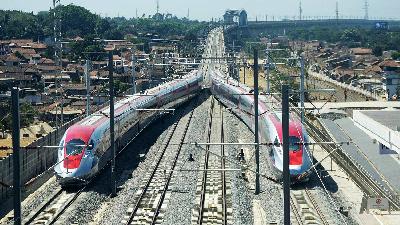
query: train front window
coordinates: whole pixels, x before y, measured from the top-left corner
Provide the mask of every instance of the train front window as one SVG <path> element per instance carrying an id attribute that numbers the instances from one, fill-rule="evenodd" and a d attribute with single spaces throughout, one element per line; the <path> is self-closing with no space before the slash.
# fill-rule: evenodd
<path id="1" fill-rule="evenodd" d="M 299 138 L 292 136 L 290 136 L 289 139 L 289 150 L 292 151 L 299 151 L 300 149 L 301 143 L 299 142 L 301 142 Z"/>
<path id="2" fill-rule="evenodd" d="M 80 139 L 74 139 L 70 141 L 66 144 L 66 154 L 69 155 L 78 155 L 82 153 L 84 149 L 85 144 L 86 146 L 85 142 Z"/>

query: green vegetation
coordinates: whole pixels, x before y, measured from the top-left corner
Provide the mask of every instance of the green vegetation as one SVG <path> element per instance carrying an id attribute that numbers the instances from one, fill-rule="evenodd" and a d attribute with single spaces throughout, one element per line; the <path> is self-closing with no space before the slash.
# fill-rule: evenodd
<path id="1" fill-rule="evenodd" d="M 400 60 L 400 52 L 399 51 L 397 52 L 392 53 L 392 58 L 395 60 Z"/>
<path id="2" fill-rule="evenodd" d="M 39 114 L 38 113 L 31 105 L 26 103 L 22 103 L 20 106 L 20 124 L 21 128 L 30 126 L 34 121 L 34 116 Z M 0 102 L 0 115 L 2 115 L 2 117 L 0 120 L 0 131 L 11 130 L 12 128 L 12 124 L 11 107 L 9 102 Z"/>
<path id="3" fill-rule="evenodd" d="M 144 17 L 136 19 L 127 19 L 123 17 L 111 18 L 103 18 L 82 7 L 70 4 L 72 5 L 59 6 L 49 11 L 40 12 L 36 15 L 32 13 L 17 11 L 0 10 L 0 39 L 23 38 L 31 38 L 35 40 L 53 36 L 54 16 L 54 10 L 61 23 L 63 38 L 68 37 L 72 38 L 77 36 L 86 37 L 95 37 L 107 39 L 122 39 L 128 34 L 134 35 L 145 34 L 149 32 L 165 36 L 184 36 L 186 40 L 195 40 L 204 29 L 208 28 L 208 23 L 188 20 L 175 17 L 169 17 L 163 20 L 159 20 Z"/>

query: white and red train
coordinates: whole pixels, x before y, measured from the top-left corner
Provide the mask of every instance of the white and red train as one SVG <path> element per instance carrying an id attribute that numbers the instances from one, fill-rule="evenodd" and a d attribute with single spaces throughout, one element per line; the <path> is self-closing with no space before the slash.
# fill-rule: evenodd
<path id="1" fill-rule="evenodd" d="M 89 116 L 70 127 L 65 133 L 59 144 L 63 147 L 58 150 L 58 159 L 59 163 L 54 167 L 59 183 L 63 186 L 75 185 L 87 182 L 102 168 L 111 160 L 109 122 L 109 106 Z M 166 108 L 175 108 L 200 92 L 203 84 L 203 73 L 194 71 L 181 79 L 169 82 L 148 90 L 145 95 L 137 94 L 119 101 L 115 105 L 115 135 L 117 146 L 117 150 L 126 145 L 157 117 L 160 113 L 153 111 L 143 111 L 143 109 Z M 230 78 L 225 78 L 219 71 L 209 71 L 211 84 L 210 89 L 212 94 L 221 102 L 228 107 L 254 131 L 254 100 L 252 95 L 245 95 L 251 92 L 250 88 Z M 269 152 L 271 163 L 279 179 L 282 173 L 282 137 L 281 112 L 271 106 L 265 97 L 260 96 L 259 107 L 260 111 L 259 132 L 262 142 L 271 142 L 275 143 L 270 147 Z M 290 173 L 294 182 L 304 181 L 308 179 L 305 174 L 312 166 L 311 158 L 307 146 L 298 143 L 308 143 L 308 136 L 297 117 L 291 115 L 289 126 L 290 146 L 289 158 L 290 162 Z"/>
<path id="2" fill-rule="evenodd" d="M 80 184 L 88 182 L 95 174 L 109 162 L 111 158 L 110 141 L 109 107 L 107 107 L 87 117 L 68 128 L 60 142 L 59 146 L 63 146 L 58 151 L 58 159 L 59 163 L 54 167 L 57 179 L 62 186 L 66 186 Z M 166 108 L 174 108 L 187 101 L 192 97 L 199 93 L 202 87 L 203 76 L 195 70 L 179 80 L 171 81 L 146 91 L 145 95 L 137 94 L 118 101 L 115 105 L 115 134 L 117 150 L 126 145 L 158 116 L 159 112 L 144 109 L 153 109 L 161 107 Z"/>
<path id="3" fill-rule="evenodd" d="M 226 78 L 218 71 L 213 71 L 211 77 L 212 82 L 211 89 L 212 94 L 221 102 L 229 108 L 240 118 L 245 122 L 248 127 L 254 131 L 254 98 L 251 94 L 251 89 L 245 85 L 241 84 L 231 78 Z M 279 108 L 274 109 L 273 98 L 267 100 L 265 96 L 259 96 L 259 135 L 262 142 L 274 143 L 269 149 L 270 162 L 274 169 L 274 173 L 279 180 L 282 178 L 283 159 L 282 140 L 282 124 L 281 120 L 282 114 Z M 301 144 L 309 142 L 307 133 L 303 127 L 298 117 L 291 113 L 289 125 L 289 140 L 290 144 L 289 155 L 289 168 L 292 182 L 303 182 L 308 180 L 308 172 L 312 165 L 310 154 L 307 145 Z"/>

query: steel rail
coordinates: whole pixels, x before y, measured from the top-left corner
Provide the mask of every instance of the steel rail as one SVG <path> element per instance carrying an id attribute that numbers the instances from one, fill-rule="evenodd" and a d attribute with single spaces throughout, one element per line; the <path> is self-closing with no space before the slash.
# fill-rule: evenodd
<path id="1" fill-rule="evenodd" d="M 299 212 L 299 210 L 295 204 L 294 200 L 293 199 L 292 194 L 290 197 L 290 202 L 292 211 L 295 218 L 298 224 L 298 225 L 302 225 L 304 224 L 302 220 L 301 216 Z"/>
<path id="2" fill-rule="evenodd" d="M 305 188 L 304 191 L 311 202 L 311 203 L 318 215 L 321 221 L 324 225 L 329 225 L 329 224 L 322 211 L 319 207 L 315 199 L 312 195 L 309 189 L 307 188 Z"/>
<path id="3" fill-rule="evenodd" d="M 206 188 L 207 174 L 209 157 L 210 153 L 209 152 L 210 146 L 206 146 L 205 162 L 204 167 L 205 172 L 203 173 L 202 184 L 202 189 L 200 199 L 199 212 L 199 216 L 197 222 L 198 225 L 200 225 L 203 223 L 203 219 L 204 207 L 205 202 Z M 212 98 L 211 103 L 211 107 L 209 113 L 209 123 L 207 129 L 207 142 L 211 142 L 211 135 L 213 119 L 214 106 L 215 102 L 214 98 Z"/>
<path id="4" fill-rule="evenodd" d="M 228 221 L 227 208 L 227 203 L 226 184 L 226 174 L 224 170 L 225 168 L 225 147 L 223 144 L 221 147 L 221 169 L 223 170 L 221 174 L 222 180 L 222 194 L 223 214 L 223 220 L 224 218 L 223 224 L 225 225 L 229 224 L 226 222 Z M 224 127 L 223 112 L 222 105 L 220 105 L 221 109 L 220 107 L 221 114 L 220 112 L 221 122 L 221 142 L 223 143 L 225 142 L 224 131 Z"/>
<path id="5" fill-rule="evenodd" d="M 176 166 L 182 147 L 188 131 L 189 126 L 193 117 L 194 110 L 192 110 L 188 121 L 186 125 L 182 136 L 180 141 L 180 145 L 178 146 L 178 150 L 174 158 L 172 168 L 171 166 L 171 170 L 169 173 L 165 184 L 160 198 L 157 204 L 156 211 L 153 216 L 151 224 L 156 224 L 157 218 L 159 214 L 166 195 L 170 182 L 172 178 L 172 175 Z"/>
<path id="6" fill-rule="evenodd" d="M 170 133 L 169 134 L 167 138 L 167 143 L 165 143 L 163 149 L 162 147 L 162 152 L 156 163 L 156 164 L 151 174 L 149 179 L 147 181 L 144 188 L 141 193 L 135 205 L 133 210 L 130 214 L 129 216 L 129 220 L 126 223 L 127 225 L 131 223 L 134 218 L 135 215 L 140 207 L 140 204 L 144 198 L 145 195 L 149 187 L 152 182 L 152 180 L 157 171 L 159 166 L 171 141 L 179 122 L 179 121 L 174 123 Z"/>

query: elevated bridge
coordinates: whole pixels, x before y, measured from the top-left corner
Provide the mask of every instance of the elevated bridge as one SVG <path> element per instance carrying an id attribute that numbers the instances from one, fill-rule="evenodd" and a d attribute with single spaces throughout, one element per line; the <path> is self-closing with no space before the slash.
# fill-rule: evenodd
<path id="1" fill-rule="evenodd" d="M 275 21 L 248 21 L 247 26 L 229 26 L 226 30 L 225 34 L 229 36 L 236 35 L 237 38 L 242 37 L 248 37 L 255 36 L 259 34 L 264 32 L 268 32 L 268 34 L 272 34 L 277 33 L 281 34 L 284 30 L 288 31 L 296 29 L 326 28 L 336 27 L 340 29 L 351 28 L 374 28 L 377 23 L 387 23 L 389 29 L 400 29 L 400 20 L 375 20 L 353 19 L 326 19 L 324 20 L 297 20 Z"/>

